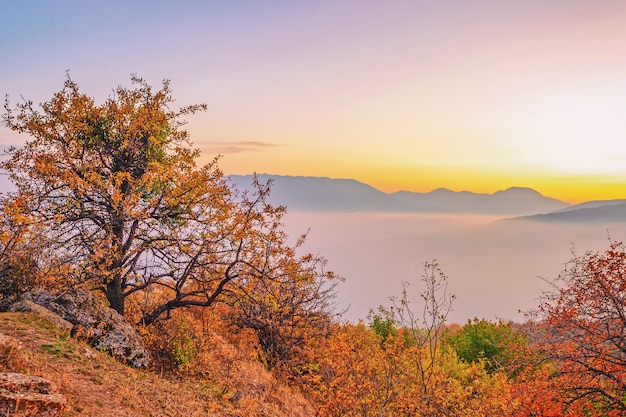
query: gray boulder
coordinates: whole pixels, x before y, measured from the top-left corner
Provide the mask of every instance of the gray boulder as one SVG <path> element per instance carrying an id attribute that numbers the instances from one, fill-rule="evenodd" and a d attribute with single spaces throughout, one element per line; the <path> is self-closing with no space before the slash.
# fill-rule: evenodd
<path id="1" fill-rule="evenodd" d="M 122 362 L 137 368 L 146 367 L 149 361 L 149 354 L 143 347 L 139 336 L 134 327 L 119 314 L 89 292 L 81 289 L 70 289 L 56 294 L 45 291 L 32 291 L 24 295 L 23 299 L 27 299 L 48 309 L 73 325 L 72 334 L 76 338 L 85 340 L 95 349 L 106 352 Z"/>
<path id="2" fill-rule="evenodd" d="M 9 310 L 15 312 L 28 312 L 46 320 L 56 326 L 62 333 L 70 334 L 73 327 L 73 324 L 46 308 L 29 300 L 23 300 L 16 302 L 10 306 Z"/>

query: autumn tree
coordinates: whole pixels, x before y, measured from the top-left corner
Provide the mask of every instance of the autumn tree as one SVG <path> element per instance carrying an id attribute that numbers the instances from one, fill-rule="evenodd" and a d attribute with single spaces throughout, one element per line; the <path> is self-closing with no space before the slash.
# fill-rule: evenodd
<path id="1" fill-rule="evenodd" d="M 287 243 L 281 224 L 286 208 L 268 205 L 269 184 L 255 183 L 254 192 L 238 193 L 223 176 L 215 160 L 203 166 L 195 165 L 200 153 L 191 146 L 183 118 L 205 109 L 205 105 L 193 105 L 174 110 L 171 90 L 166 80 L 157 92 L 143 79 L 132 76 L 133 88 L 117 87 L 111 97 L 101 104 L 80 91 L 79 86 L 68 77 L 62 89 L 37 109 L 30 100 L 12 106 L 7 98 L 3 120 L 9 128 L 30 136 L 24 147 L 10 149 L 8 158 L 0 165 L 18 189 L 9 198 L 26 200 L 31 216 L 45 233 L 57 265 L 64 265 L 73 285 L 87 285 L 104 293 L 112 308 L 124 315 L 129 299 L 137 301 L 140 323 L 149 324 L 166 317 L 174 309 L 195 306 L 208 306 L 219 301 L 233 303 L 260 280 L 268 283 L 289 278 L 297 281 L 302 274 L 309 279 L 325 280 L 329 275 L 322 273 L 323 259 L 318 256 L 297 256 Z"/>
<path id="2" fill-rule="evenodd" d="M 23 293 L 33 288 L 39 280 L 39 264 L 44 254 L 46 245 L 38 229 L 28 216 L 27 199 L 4 199 L 0 204 L 0 293 L 1 303 L 10 302 Z"/>
<path id="3" fill-rule="evenodd" d="M 311 262 L 306 269 L 296 262 L 295 251 L 305 238 L 304 234 L 293 248 L 284 247 L 281 256 L 285 258 L 281 264 L 281 270 L 274 273 L 272 280 L 257 280 L 242 288 L 235 296 L 235 308 L 230 316 L 231 322 L 240 327 L 253 329 L 257 334 L 262 351 L 261 360 L 269 369 L 279 365 L 295 367 L 306 357 L 306 350 L 312 339 L 327 337 L 333 317 L 336 277 L 328 271 L 325 280 L 321 278 L 317 262 Z M 308 261 L 314 260 L 311 254 L 303 258 Z"/>
<path id="4" fill-rule="evenodd" d="M 441 363 L 441 358 L 444 353 L 442 341 L 442 332 L 456 295 L 450 293 L 448 289 L 448 278 L 441 269 L 437 261 L 423 262 L 423 273 L 421 277 L 423 288 L 419 295 L 423 304 L 421 311 L 412 309 L 408 283 L 404 283 L 402 295 L 399 299 L 392 299 L 393 305 L 392 311 L 398 325 L 405 330 L 407 342 L 416 347 L 414 358 L 415 371 L 425 399 L 430 397 L 429 391 L 432 387 L 431 382 L 435 375 L 437 366 Z"/>
<path id="5" fill-rule="evenodd" d="M 587 252 L 582 255 L 575 255 L 558 278 L 551 282 L 551 291 L 544 294 L 541 304 L 533 316 L 535 320 L 534 338 L 547 359 L 555 363 L 557 375 L 568 377 L 561 379 L 569 383 L 560 385 L 568 403 L 576 405 L 582 401 L 590 402 L 605 411 L 602 415 L 626 415 L 626 255 L 624 245 L 613 241 L 605 252 Z"/>
<path id="6" fill-rule="evenodd" d="M 311 371 L 303 376 L 303 385 L 318 407 L 317 414 L 326 417 L 355 416 L 365 417 L 398 415 L 396 399 L 401 386 L 411 384 L 403 379 L 402 366 L 402 354 L 403 344 L 401 340 L 390 338 L 381 344 L 382 339 L 369 328 L 363 325 L 344 324 L 346 325 L 335 325 L 333 335 L 325 340 L 318 351 L 319 358 L 311 367 Z"/>

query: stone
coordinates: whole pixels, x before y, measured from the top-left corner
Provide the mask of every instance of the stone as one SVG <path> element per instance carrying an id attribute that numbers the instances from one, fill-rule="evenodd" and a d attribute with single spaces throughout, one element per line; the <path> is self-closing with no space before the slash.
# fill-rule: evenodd
<path id="1" fill-rule="evenodd" d="M 136 368 L 147 367 L 149 360 L 149 353 L 142 347 L 141 339 L 133 326 L 129 323 L 118 313 L 88 291 L 80 289 L 70 289 L 56 294 L 41 290 L 28 292 L 22 297 L 48 309 L 73 325 L 71 334 L 78 339 L 85 340 L 92 347 L 97 350 L 104 351 L 124 363 Z"/>
<path id="2" fill-rule="evenodd" d="M 92 360 L 96 359 L 96 354 L 90 349 L 86 347 L 80 351 L 81 356 L 82 356 L 88 359 Z"/>
<path id="3" fill-rule="evenodd" d="M 34 314 L 39 317 L 44 319 L 56 326 L 62 333 L 70 334 L 73 327 L 72 323 L 62 318 L 57 314 L 42 306 L 37 304 L 32 301 L 25 299 L 15 303 L 10 306 L 10 311 L 17 312 L 29 312 Z"/>
<path id="4" fill-rule="evenodd" d="M 55 393 L 56 388 L 51 382 L 39 377 L 25 375 L 17 373 L 0 373 L 0 417 L 8 416 L 15 417 L 56 417 L 60 416 L 66 405 L 66 400 L 62 395 Z"/>
<path id="5" fill-rule="evenodd" d="M 0 332 L 0 371 L 19 371 L 27 365 L 29 361 L 28 356 L 24 354 L 25 350 L 24 345 L 17 339 Z"/>

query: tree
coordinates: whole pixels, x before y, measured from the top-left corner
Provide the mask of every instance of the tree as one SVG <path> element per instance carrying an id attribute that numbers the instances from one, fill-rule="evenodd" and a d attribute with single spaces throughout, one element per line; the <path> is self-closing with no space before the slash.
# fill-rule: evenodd
<path id="1" fill-rule="evenodd" d="M 387 308 L 382 305 L 378 307 L 377 312 L 371 309 L 368 315 L 369 327 L 381 338 L 382 344 L 390 338 L 396 336 L 398 332 L 394 309 Z"/>
<path id="2" fill-rule="evenodd" d="M 437 260 L 423 263 L 424 272 L 420 278 L 425 287 L 419 295 L 424 304 L 421 315 L 411 309 L 408 291 L 408 283 L 404 283 L 402 297 L 398 300 L 393 299 L 393 309 L 398 325 L 406 330 L 406 337 L 409 344 L 416 346 L 415 368 L 417 373 L 418 379 L 421 383 L 424 397 L 428 399 L 431 379 L 432 379 L 444 353 L 441 341 L 442 331 L 448 315 L 452 308 L 452 304 L 456 296 L 448 292 L 448 278 L 440 268 Z"/>
<path id="3" fill-rule="evenodd" d="M 270 369 L 278 365 L 296 366 L 306 355 L 307 345 L 314 339 L 323 339 L 329 335 L 334 306 L 331 301 L 335 298 L 335 288 L 338 278 L 330 271 L 320 274 L 322 265 L 317 261 L 310 264 L 307 270 L 295 261 L 295 251 L 304 240 L 304 234 L 294 248 L 283 248 L 285 259 L 279 273 L 275 273 L 273 280 L 257 280 L 239 291 L 236 298 L 235 307 L 230 320 L 239 327 L 253 329 L 257 334 L 262 352 L 262 361 Z M 313 260 L 311 254 L 303 259 Z"/>
<path id="4" fill-rule="evenodd" d="M 103 292 L 113 309 L 124 315 L 128 299 L 134 299 L 140 312 L 139 322 L 146 324 L 166 318 L 173 309 L 195 306 L 209 306 L 216 302 L 234 303 L 246 289 L 260 281 L 267 282 L 313 274 L 321 280 L 328 276 L 319 271 L 325 260 L 318 256 L 297 256 L 287 243 L 281 224 L 286 208 L 267 204 L 270 185 L 255 182 L 254 193 L 238 193 L 223 176 L 215 160 L 197 168 L 198 150 L 192 148 L 182 118 L 205 109 L 203 104 L 171 110 L 173 101 L 168 81 L 164 81 L 160 90 L 154 91 L 142 78 L 131 77 L 134 88 L 116 87 L 113 95 L 102 104 L 81 92 L 78 85 L 68 77 L 63 88 L 37 110 L 29 100 L 12 107 L 7 98 L 3 118 L 8 128 L 32 136 L 22 149 L 10 148 L 8 159 L 0 165 L 18 189 L 10 198 L 26 200 L 31 210 L 29 214 L 47 235 L 55 264 L 64 265 L 73 285 L 84 284 Z"/>
<path id="5" fill-rule="evenodd" d="M 480 320 L 476 318 L 469 321 L 458 331 L 447 336 L 446 340 L 454 350 L 460 359 L 474 363 L 484 360 L 486 370 L 491 373 L 504 368 L 510 371 L 514 371 L 513 367 L 520 365 L 519 357 L 525 350 L 526 340 L 524 336 L 513 329 L 510 323 L 492 323 L 484 319 Z"/>
<path id="6" fill-rule="evenodd" d="M 620 242 L 611 242 L 610 248 L 603 253 L 587 252 L 581 256 L 575 255 L 558 278 L 551 282 L 552 290 L 544 295 L 540 306 L 533 316 L 536 322 L 535 338 L 545 357 L 555 362 L 558 374 L 567 376 L 569 383 L 561 385 L 570 403 L 575 404 L 581 401 L 590 401 L 610 414 L 604 415 L 626 415 L 626 255 L 624 245 Z"/>
<path id="7" fill-rule="evenodd" d="M 311 372 L 304 376 L 303 385 L 318 406 L 317 415 L 328 417 L 351 416 L 391 416 L 398 415 L 395 399 L 398 395 L 399 387 L 410 382 L 402 379 L 402 356 L 403 343 L 397 339 L 390 338 L 381 344 L 381 338 L 369 328 L 363 325 L 344 324 L 346 325 L 335 325 L 333 334 L 327 338 L 317 352 L 319 356 Z"/>
<path id="8" fill-rule="evenodd" d="M 39 281 L 40 277 L 38 273 L 40 259 L 43 255 L 45 243 L 28 216 L 28 208 L 24 199 L 5 200 L 0 203 L 0 296 L 3 305 L 6 300 L 9 304 L 17 297 L 29 290 Z"/>

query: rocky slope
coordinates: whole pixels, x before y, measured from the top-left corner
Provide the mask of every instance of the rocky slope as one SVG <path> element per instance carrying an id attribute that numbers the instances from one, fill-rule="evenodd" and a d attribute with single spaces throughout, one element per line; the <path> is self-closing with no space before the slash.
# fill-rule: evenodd
<path id="1" fill-rule="evenodd" d="M 105 353 L 92 349 L 86 344 L 73 338 L 50 321 L 30 313 L 20 312 L 0 313 L 0 334 L 4 335 L 0 343 L 0 372 L 43 378 L 56 388 L 54 393 L 62 396 L 64 403 L 63 417 L 82 416 L 112 417 L 127 416 L 264 416 L 305 416 L 314 413 L 300 394 L 277 381 L 258 364 L 251 362 L 242 366 L 238 372 L 233 374 L 227 391 L 223 385 L 210 377 L 210 369 L 205 377 L 194 377 L 168 374 L 157 370 L 134 369 L 117 361 Z M 224 365 L 216 362 L 215 367 Z"/>

